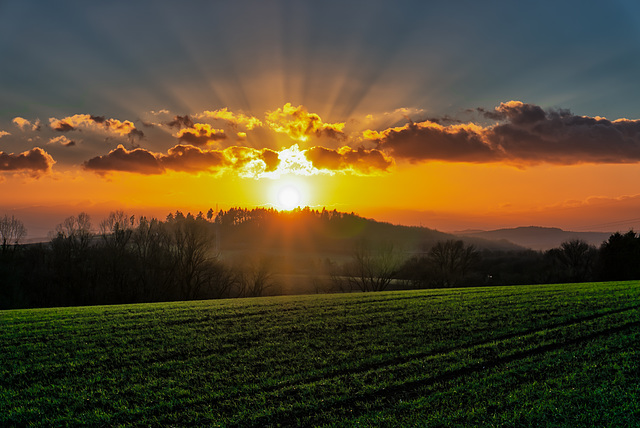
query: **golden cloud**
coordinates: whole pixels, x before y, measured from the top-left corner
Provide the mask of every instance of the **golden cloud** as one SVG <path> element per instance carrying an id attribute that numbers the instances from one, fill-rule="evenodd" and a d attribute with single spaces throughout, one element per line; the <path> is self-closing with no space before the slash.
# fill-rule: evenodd
<path id="1" fill-rule="evenodd" d="M 346 123 L 324 123 L 317 114 L 310 113 L 302 106 L 293 107 L 290 103 L 286 103 L 283 107 L 271 112 L 267 113 L 266 117 L 269 127 L 276 132 L 280 133 L 284 133 L 294 140 L 301 141 L 306 141 L 309 136 L 325 136 L 331 138 L 340 140 L 346 138 L 343 129 Z"/>
<path id="2" fill-rule="evenodd" d="M 136 138 L 140 139 L 145 136 L 142 131 L 136 129 L 134 123 L 128 120 L 122 121 L 115 119 L 107 119 L 103 116 L 95 116 L 87 114 L 78 114 L 61 119 L 51 118 L 49 120 L 51 128 L 56 131 L 63 132 L 73 131 L 82 128 L 98 130 L 103 130 L 109 133 L 113 133 L 122 136 L 126 136 L 132 139 Z"/>
<path id="3" fill-rule="evenodd" d="M 23 131 L 27 129 L 29 129 L 33 131 L 39 131 L 40 129 L 40 120 L 36 119 L 33 123 L 21 117 L 15 117 L 12 121 L 15 125 Z"/>
<path id="4" fill-rule="evenodd" d="M 257 127 L 263 126 L 263 123 L 257 118 L 252 116 L 248 116 L 241 113 L 237 114 L 230 111 L 225 107 L 214 111 L 205 111 L 201 114 L 194 116 L 198 118 L 208 118 L 212 119 L 223 120 L 234 126 L 243 125 L 247 130 L 252 130 Z"/>
<path id="5" fill-rule="evenodd" d="M 227 138 L 224 130 L 212 128 L 209 124 L 195 123 L 192 127 L 181 129 L 175 136 L 182 142 L 186 142 L 198 146 L 204 146 L 213 142 Z"/>
<path id="6" fill-rule="evenodd" d="M 102 174 L 117 171 L 129 172 L 143 174 L 161 174 L 168 170 L 195 173 L 205 172 L 212 173 L 224 172 L 226 170 L 235 171 L 242 176 L 252 176 L 276 169 L 278 162 L 277 153 L 267 149 L 260 150 L 251 148 L 234 146 L 221 150 L 204 150 L 195 146 L 179 144 L 169 149 L 167 154 L 156 153 L 140 148 L 129 150 L 120 145 L 106 155 L 92 158 L 84 163 L 84 168 Z"/>
<path id="7" fill-rule="evenodd" d="M 57 137 L 51 138 L 47 144 L 59 144 L 66 147 L 70 147 L 76 145 L 76 142 L 67 138 L 67 137 L 63 135 Z"/>

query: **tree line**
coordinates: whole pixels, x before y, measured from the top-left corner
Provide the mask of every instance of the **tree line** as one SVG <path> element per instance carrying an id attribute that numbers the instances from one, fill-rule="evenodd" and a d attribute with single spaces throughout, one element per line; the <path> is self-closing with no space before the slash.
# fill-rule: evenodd
<path id="1" fill-rule="evenodd" d="M 152 218 L 129 216 L 121 211 L 113 212 L 94 228 L 90 216 L 84 213 L 69 217 L 57 226 L 46 243 L 22 244 L 27 231 L 21 221 L 12 216 L 0 217 L 0 308 L 36 307 L 105 304 L 260 296 L 274 287 L 274 266 L 268 259 L 246 257 L 233 262 L 221 258 L 217 244 L 221 230 L 243 232 L 229 235 L 234 239 L 245 234 L 255 241 L 261 231 L 271 228 L 281 231 L 272 236 L 285 236 L 284 229 L 299 231 L 314 229 L 314 239 L 321 239 L 323 229 L 332 229 L 331 235 L 350 236 L 351 231 L 362 229 L 367 220 L 356 215 L 334 211 L 302 209 L 287 212 L 265 209 L 250 210 L 235 208 L 229 210 L 185 215 L 179 211 L 169 214 L 164 221 Z M 633 231 L 612 234 L 599 248 L 578 240 L 568 241 L 549 251 L 503 251 L 479 249 L 460 240 L 448 239 L 426 243 L 417 251 L 404 249 L 387 240 L 367 241 L 361 239 L 337 240 L 338 246 L 347 247 L 336 261 L 326 257 L 315 274 L 330 279 L 322 291 L 380 291 L 394 287 L 413 288 L 572 282 L 640 279 L 640 236 Z"/>
<path id="2" fill-rule="evenodd" d="M 579 239 L 566 241 L 558 247 L 545 251 L 502 251 L 478 250 L 460 240 L 440 241 L 419 255 L 408 258 L 399 268 L 397 276 L 411 282 L 416 286 L 429 287 L 442 287 L 488 285 L 509 285 L 624 280 L 640 279 L 640 235 L 631 230 L 623 234 L 619 232 L 612 234 L 599 248 Z"/>
<path id="3" fill-rule="evenodd" d="M 246 261 L 236 266 L 223 263 L 214 249 L 214 227 L 202 216 L 184 215 L 179 211 L 164 220 L 131 217 L 120 211 L 112 213 L 98 225 L 99 233 L 93 233 L 90 216 L 85 213 L 69 217 L 57 226 L 49 243 L 19 245 L 18 240 L 3 246 L 0 256 L 0 308 L 107 304 L 259 296 L 271 285 L 272 275 L 263 261 Z"/>

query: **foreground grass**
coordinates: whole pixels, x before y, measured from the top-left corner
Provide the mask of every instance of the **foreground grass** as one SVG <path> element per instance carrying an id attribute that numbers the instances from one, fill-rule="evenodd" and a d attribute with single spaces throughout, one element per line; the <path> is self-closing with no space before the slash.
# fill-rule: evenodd
<path id="1" fill-rule="evenodd" d="M 248 426 L 308 425 L 423 426 L 640 426 L 640 283 L 624 282 L 285 297 L 98 307 L 0 311 L 0 426 L 105 425 L 193 425 Z"/>

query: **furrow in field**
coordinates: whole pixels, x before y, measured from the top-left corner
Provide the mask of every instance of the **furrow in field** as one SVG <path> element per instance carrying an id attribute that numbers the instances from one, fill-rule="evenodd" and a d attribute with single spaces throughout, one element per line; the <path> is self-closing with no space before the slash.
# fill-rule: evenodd
<path id="1" fill-rule="evenodd" d="M 354 409 L 362 409 L 371 410 L 375 403 L 382 402 L 386 404 L 403 399 L 412 399 L 431 386 L 520 361 L 594 340 L 599 338 L 621 333 L 640 326 L 637 312 L 632 321 L 622 318 L 614 327 L 604 327 L 610 324 L 602 317 L 592 318 L 584 323 L 597 325 L 586 326 L 587 333 L 579 328 L 582 323 L 576 323 L 536 332 L 527 335 L 475 346 L 465 349 L 457 349 L 445 354 L 431 355 L 388 366 L 354 371 L 349 373 L 297 385 L 291 385 L 278 391 L 265 391 L 266 399 L 291 396 L 292 400 L 285 400 L 281 407 L 286 410 L 279 412 L 276 419 L 278 423 L 297 420 L 304 417 L 315 424 L 323 422 L 321 416 L 316 420 L 309 418 L 310 409 L 305 406 L 296 406 L 296 399 L 313 395 L 312 390 L 317 389 L 321 392 L 323 388 L 316 388 L 316 383 L 342 383 L 346 384 L 353 383 L 353 377 L 363 376 L 377 380 L 380 385 L 381 378 L 389 378 L 391 384 L 378 389 L 374 386 L 367 388 L 366 382 L 360 382 L 367 391 L 353 392 L 335 400 L 335 390 L 329 388 L 332 392 L 323 400 L 321 394 L 318 395 L 319 400 L 313 407 L 313 413 L 320 415 L 336 408 L 349 409 L 349 416 L 355 416 Z M 258 417 L 251 421 L 251 426 L 264 426 L 273 423 L 275 415 L 271 414 Z M 406 366 L 423 367 L 433 374 L 425 376 L 413 370 L 408 371 Z M 597 331 L 589 331 L 588 327 L 596 327 Z M 601 321 L 598 324 L 588 321 Z M 399 380 L 394 374 L 400 375 Z"/>

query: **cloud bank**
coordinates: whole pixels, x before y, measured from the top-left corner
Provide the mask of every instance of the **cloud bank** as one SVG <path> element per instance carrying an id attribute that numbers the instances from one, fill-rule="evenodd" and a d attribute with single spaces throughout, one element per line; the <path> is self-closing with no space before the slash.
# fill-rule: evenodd
<path id="1" fill-rule="evenodd" d="M 538 106 L 517 101 L 511 101 L 501 104 L 492 111 L 477 109 L 486 118 L 496 120 L 495 125 L 483 126 L 471 123 L 443 126 L 433 121 L 411 122 L 401 127 L 390 128 L 382 131 L 367 130 L 363 134 L 364 138 L 377 142 L 377 148 L 390 154 L 396 158 L 416 162 L 433 160 L 476 163 L 501 162 L 522 165 L 545 163 L 564 165 L 587 163 L 635 163 L 640 161 L 640 120 L 619 119 L 613 121 L 600 117 L 577 116 L 567 110 L 545 110 Z"/>
<path id="2" fill-rule="evenodd" d="M 94 157 L 84 163 L 84 168 L 101 174 L 119 171 L 149 175 L 154 174 L 161 174 L 170 170 L 191 173 L 198 173 L 202 172 L 217 173 L 229 169 L 249 176 L 253 173 L 270 171 L 276 168 L 278 161 L 276 153 L 268 149 L 261 150 L 243 147 L 230 147 L 223 150 L 204 150 L 198 147 L 179 144 L 169 149 L 166 154 L 152 152 L 142 148 L 128 150 L 121 145 L 106 155 Z"/>

